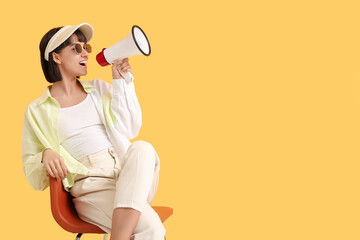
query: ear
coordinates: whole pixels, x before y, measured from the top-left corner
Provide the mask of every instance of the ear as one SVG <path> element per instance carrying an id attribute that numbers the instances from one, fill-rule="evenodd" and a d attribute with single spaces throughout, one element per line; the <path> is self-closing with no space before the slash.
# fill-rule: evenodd
<path id="1" fill-rule="evenodd" d="M 53 61 L 58 64 L 61 64 L 60 58 L 59 54 L 58 54 L 54 52 L 52 52 Z"/>

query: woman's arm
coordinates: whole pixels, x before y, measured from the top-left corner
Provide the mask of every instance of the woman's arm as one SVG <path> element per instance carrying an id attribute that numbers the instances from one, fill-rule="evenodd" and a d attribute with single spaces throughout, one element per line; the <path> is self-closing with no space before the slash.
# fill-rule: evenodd
<path id="1" fill-rule="evenodd" d="M 24 120 L 22 136 L 22 152 L 23 170 L 26 178 L 32 187 L 36 190 L 42 191 L 48 187 L 49 183 L 49 177 L 47 172 L 42 163 L 42 155 L 45 148 L 40 142 L 37 137 L 31 123 L 29 116 L 28 109 L 25 113 Z"/>
<path id="2" fill-rule="evenodd" d="M 142 122 L 142 115 L 140 106 L 137 98 L 133 81 L 129 82 L 122 78 L 117 69 L 118 68 L 125 72 L 131 71 L 131 69 L 127 59 L 123 59 L 125 60 L 115 62 L 112 66 L 113 76 L 112 85 L 106 82 L 101 80 L 94 80 L 93 84 L 99 91 L 103 99 L 105 107 L 105 111 L 109 110 L 112 119 L 116 129 L 118 129 L 126 138 L 130 139 L 135 138 L 138 134 L 140 130 Z M 108 96 L 112 101 L 105 101 Z"/>

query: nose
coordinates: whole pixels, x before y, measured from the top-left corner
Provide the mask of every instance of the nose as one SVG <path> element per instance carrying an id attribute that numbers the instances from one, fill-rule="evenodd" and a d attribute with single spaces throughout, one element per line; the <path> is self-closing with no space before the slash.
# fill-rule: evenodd
<path id="1" fill-rule="evenodd" d="M 83 49 L 81 53 L 81 56 L 84 57 L 88 58 L 89 52 L 88 54 L 87 50 Z"/>

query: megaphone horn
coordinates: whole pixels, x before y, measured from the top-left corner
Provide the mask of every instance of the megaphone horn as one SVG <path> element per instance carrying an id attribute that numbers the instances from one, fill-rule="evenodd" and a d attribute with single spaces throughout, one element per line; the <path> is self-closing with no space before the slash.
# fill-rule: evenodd
<path id="1" fill-rule="evenodd" d="M 122 40 L 114 45 L 108 48 L 104 48 L 101 52 L 97 54 L 96 59 L 98 63 L 102 66 L 106 66 L 115 62 L 131 56 L 138 55 L 143 54 L 141 55 L 149 56 L 151 52 L 151 48 L 148 39 L 143 30 L 139 26 L 135 25 L 132 28 L 132 29 L 130 34 Z M 134 78 L 130 72 L 126 73 L 119 71 L 122 76 L 128 81 L 132 81 Z"/>

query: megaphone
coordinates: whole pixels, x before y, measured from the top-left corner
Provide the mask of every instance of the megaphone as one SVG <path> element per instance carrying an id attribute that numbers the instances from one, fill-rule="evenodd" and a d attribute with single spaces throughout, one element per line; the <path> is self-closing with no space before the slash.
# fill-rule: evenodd
<path id="1" fill-rule="evenodd" d="M 138 55 L 143 54 L 141 55 L 149 56 L 151 52 L 150 44 L 143 30 L 139 26 L 135 25 L 132 28 L 132 29 L 130 34 L 122 40 L 114 45 L 108 48 L 104 48 L 101 52 L 97 54 L 96 59 L 98 63 L 102 66 L 106 66 L 115 62 L 131 56 Z M 134 80 L 134 78 L 130 72 L 126 73 L 122 73 L 119 69 L 120 74 L 128 81 Z"/>

